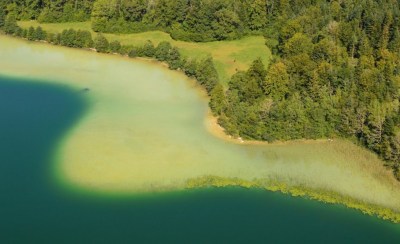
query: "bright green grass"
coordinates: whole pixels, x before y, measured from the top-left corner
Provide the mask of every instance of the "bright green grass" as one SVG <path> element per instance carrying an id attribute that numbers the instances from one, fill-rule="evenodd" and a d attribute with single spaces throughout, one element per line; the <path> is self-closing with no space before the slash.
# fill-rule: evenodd
<path id="1" fill-rule="evenodd" d="M 265 45 L 263 36 L 252 36 L 233 41 L 225 41 L 202 43 L 197 43 L 178 41 L 173 40 L 168 33 L 157 31 L 152 31 L 136 34 L 104 34 L 111 41 L 117 40 L 126 45 L 140 46 L 144 44 L 147 40 L 151 40 L 155 45 L 162 41 L 169 41 L 175 46 L 179 48 L 184 56 L 192 58 L 202 58 L 211 55 L 215 62 L 217 70 L 223 83 L 226 83 L 233 74 L 238 70 L 244 70 L 248 68 L 252 61 L 259 57 L 262 58 L 263 62 L 268 65 L 271 55 L 269 50 Z M 36 27 L 40 25 L 45 30 L 52 33 L 58 33 L 65 29 L 71 28 L 91 31 L 94 36 L 95 34 L 91 28 L 91 22 L 67 23 L 59 23 L 45 24 L 34 21 L 22 21 L 18 24 L 25 29 L 31 26 Z"/>

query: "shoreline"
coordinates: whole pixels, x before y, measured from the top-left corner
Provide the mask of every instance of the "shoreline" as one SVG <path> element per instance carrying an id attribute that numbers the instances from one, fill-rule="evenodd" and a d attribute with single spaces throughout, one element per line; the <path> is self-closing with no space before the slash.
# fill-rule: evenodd
<path id="1" fill-rule="evenodd" d="M 208 132 L 214 137 L 221 139 L 225 142 L 229 142 L 229 144 L 241 145 L 264 146 L 272 146 L 270 147 L 279 146 L 304 145 L 313 144 L 327 144 L 328 140 L 300 140 L 284 142 L 269 143 L 265 142 L 253 141 L 243 141 L 228 136 L 218 124 L 217 119 L 208 112 L 208 114 L 203 115 L 203 125 Z M 152 60 L 146 59 L 132 59 L 124 57 L 119 55 L 107 54 L 100 54 L 101 56 L 108 57 L 116 57 L 115 59 L 129 61 L 133 63 L 144 62 L 142 63 L 151 64 L 158 68 L 162 67 L 162 69 L 168 70 L 165 64 Z M 207 99 L 204 90 L 196 84 L 194 80 L 186 77 L 182 72 L 176 71 L 170 71 L 178 76 L 185 79 L 186 85 L 192 89 L 194 88 L 195 92 L 203 99 Z M 82 187 L 82 189 L 86 189 L 89 191 L 93 190 L 97 192 L 101 195 L 101 192 L 114 192 L 109 188 L 102 188 L 101 185 L 97 186 L 97 191 L 87 185 L 82 185 L 78 182 L 74 182 L 72 178 L 70 179 L 66 176 L 59 176 L 63 178 L 62 181 L 73 181 L 71 182 L 66 182 L 73 186 Z M 171 184 L 165 184 L 166 187 L 162 188 L 155 186 L 154 191 L 160 191 L 160 189 L 164 189 L 166 191 L 171 191 L 173 187 L 173 189 L 182 189 L 188 183 L 181 182 L 170 183 Z M 244 187 L 246 187 L 251 181 L 245 179 L 241 181 L 247 182 L 242 184 L 232 182 L 224 186 L 234 185 Z M 350 208 L 354 208 L 351 202 L 346 204 L 343 197 L 343 199 L 338 201 Z M 189 174 L 185 181 L 190 183 L 190 181 L 200 177 L 190 177 Z M 72 135 L 68 135 L 75 133 L 73 131 L 64 137 L 63 140 L 69 140 Z M 304 194 L 313 196 L 311 192 L 317 192 L 313 190 L 303 190 L 308 194 Z M 293 193 L 289 191 L 285 192 L 285 188 L 276 189 L 284 193 Z M 127 191 L 126 194 L 134 194 L 134 191 Z M 328 197 L 326 195 L 323 199 L 322 201 L 327 201 Z M 37 42 L 41 45 L 49 45 L 49 43 L 41 43 Z M 273 191 L 274 187 L 269 189 L 264 186 L 265 189 Z M 55 45 L 51 45 L 57 48 L 64 48 Z M 198 185 L 198 187 L 203 187 L 208 185 Z M 378 215 L 380 211 L 372 212 Z M 67 49 L 80 50 L 75 48 L 69 48 Z M 84 85 L 86 83 L 77 83 L 80 85 Z M 126 191 L 121 188 L 121 193 Z M 225 179 L 233 179 L 229 177 L 225 177 Z M 97 90 L 98 87 L 99 89 L 99 85 L 95 85 Z M 361 207 L 358 207 L 358 209 L 363 211 Z M 217 176 L 221 178 L 224 178 L 224 176 Z M 283 180 L 281 184 L 286 184 Z M 365 211 L 369 208 L 363 208 Z M 63 84 L 66 82 L 59 81 Z M 107 91 L 107 94 L 111 92 L 112 91 Z M 384 218 L 383 214 L 380 218 Z M 75 83 L 70 85 L 75 86 Z M 60 168 L 61 172 L 64 169 Z M 341 195 L 343 193 L 336 193 Z M 301 194 L 298 196 L 305 196 Z M 124 59 L 120 59 L 121 56 Z M 147 188 L 146 192 L 147 190 L 152 188 Z M 32 42 L 26 41 L 28 43 Z M 317 198 L 313 200 L 318 200 Z M 64 145 L 61 145 L 62 148 Z M 90 52 L 94 53 L 93 51 Z"/>
<path id="2" fill-rule="evenodd" d="M 271 142 L 255 140 L 244 140 L 240 137 L 236 138 L 226 133 L 224 128 L 218 124 L 218 118 L 213 115 L 209 109 L 205 115 L 204 124 L 208 132 L 214 136 L 224 141 L 232 143 L 241 145 L 264 146 L 284 146 L 294 144 L 317 144 L 333 142 L 335 139 L 302 139 L 286 141 L 277 141 Z"/>
<path id="3" fill-rule="evenodd" d="M 249 181 L 236 178 L 226 178 L 214 176 L 206 176 L 193 179 L 187 181 L 186 189 L 194 189 L 212 187 L 218 188 L 229 187 L 239 187 L 249 189 L 262 189 L 267 191 L 278 192 L 295 197 L 299 197 L 324 203 L 325 204 L 337 204 L 342 205 L 350 209 L 361 211 L 363 214 L 376 217 L 396 224 L 400 223 L 400 212 L 393 209 L 387 208 L 372 204 L 360 201 L 351 197 L 345 196 L 335 192 L 324 190 L 313 189 L 300 186 L 290 186 L 285 183 L 260 179 L 256 179 L 252 181 Z"/>

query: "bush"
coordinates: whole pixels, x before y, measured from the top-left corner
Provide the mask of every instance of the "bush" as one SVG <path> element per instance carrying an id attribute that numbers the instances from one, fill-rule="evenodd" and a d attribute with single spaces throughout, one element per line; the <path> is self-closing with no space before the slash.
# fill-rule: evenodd
<path id="1" fill-rule="evenodd" d="M 107 39 L 101 34 L 98 34 L 94 42 L 95 49 L 99 52 L 103 53 L 107 53 L 109 50 L 109 43 Z"/>
<path id="2" fill-rule="evenodd" d="M 170 43 L 166 41 L 163 41 L 162 43 L 161 41 L 155 50 L 155 56 L 157 60 L 162 61 L 166 61 L 168 58 L 169 53 L 172 47 Z"/>
<path id="3" fill-rule="evenodd" d="M 121 47 L 121 45 L 119 41 L 114 41 L 110 43 L 109 48 L 111 53 L 120 53 Z"/>
<path id="4" fill-rule="evenodd" d="M 143 55 L 147 57 L 154 57 L 156 49 L 155 48 L 152 42 L 148 40 L 148 42 L 147 40 L 143 47 Z"/>
<path id="5" fill-rule="evenodd" d="M 132 48 L 128 54 L 129 57 L 132 58 L 138 57 L 138 52 L 137 48 Z"/>

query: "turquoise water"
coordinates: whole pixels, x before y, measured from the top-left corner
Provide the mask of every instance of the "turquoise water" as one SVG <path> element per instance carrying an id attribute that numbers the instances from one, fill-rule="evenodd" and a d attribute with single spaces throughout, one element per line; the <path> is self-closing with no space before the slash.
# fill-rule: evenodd
<path id="1" fill-rule="evenodd" d="M 95 196 L 65 188 L 57 182 L 53 173 L 52 154 L 65 134 L 86 110 L 85 93 L 63 87 L 38 84 L 0 77 L 0 243 L 262 243 L 309 242 L 326 243 L 400 243 L 400 226 L 338 206 L 327 205 L 304 199 L 259 190 L 229 189 L 209 189 L 118 198 Z"/>

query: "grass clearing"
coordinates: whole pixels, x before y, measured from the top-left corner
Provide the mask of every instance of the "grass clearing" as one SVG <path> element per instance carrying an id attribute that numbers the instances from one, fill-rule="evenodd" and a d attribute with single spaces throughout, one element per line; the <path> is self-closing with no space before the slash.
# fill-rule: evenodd
<path id="1" fill-rule="evenodd" d="M 266 66 L 269 64 L 271 53 L 264 43 L 264 38 L 261 36 L 252 36 L 232 41 L 220 41 L 204 43 L 198 43 L 178 41 L 172 39 L 169 34 L 161 31 L 152 31 L 136 34 L 105 34 L 106 38 L 110 41 L 118 40 L 124 45 L 142 46 L 148 39 L 156 45 L 162 41 L 168 41 L 174 46 L 178 47 L 185 57 L 194 58 L 202 58 L 211 55 L 213 58 L 221 80 L 225 84 L 234 73 L 238 70 L 246 70 L 254 59 L 261 57 Z M 64 23 L 39 23 L 36 21 L 20 21 L 18 24 L 23 28 L 35 27 L 40 26 L 47 32 L 58 33 L 70 28 L 90 31 L 94 37 L 96 33 L 92 31 L 90 22 Z"/>

